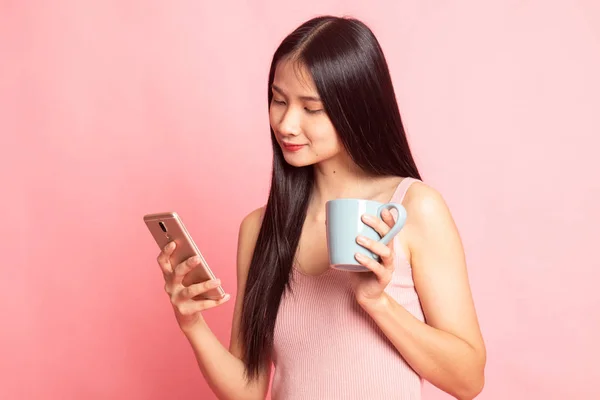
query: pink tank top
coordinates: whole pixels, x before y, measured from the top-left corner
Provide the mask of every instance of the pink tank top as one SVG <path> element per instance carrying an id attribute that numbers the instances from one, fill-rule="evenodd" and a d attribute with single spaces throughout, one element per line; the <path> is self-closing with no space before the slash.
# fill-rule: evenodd
<path id="1" fill-rule="evenodd" d="M 392 399 L 407 400 L 420 399 L 423 381 L 406 362 L 366 312 L 357 304 L 348 279 L 348 272 L 331 269 L 318 276 L 309 276 L 294 268 L 291 282 L 293 293 L 287 293 L 282 299 L 277 318 L 274 335 L 273 361 L 275 368 L 271 392 L 273 400 L 317 400 L 356 399 L 365 400 Z M 422 309 L 413 283 L 411 266 L 403 253 L 396 236 L 394 247 L 396 255 L 394 275 L 385 291 L 419 320 L 424 321 Z M 394 202 L 401 203 L 408 188 L 415 179 L 405 177 L 398 186 L 392 198 Z"/>

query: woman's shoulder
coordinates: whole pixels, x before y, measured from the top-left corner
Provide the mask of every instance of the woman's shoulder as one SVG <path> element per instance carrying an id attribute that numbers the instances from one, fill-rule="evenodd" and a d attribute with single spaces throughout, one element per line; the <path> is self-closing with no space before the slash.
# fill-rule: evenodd
<path id="1" fill-rule="evenodd" d="M 240 231 L 244 231 L 245 233 L 249 233 L 253 231 L 257 231 L 257 235 L 260 229 L 266 206 L 262 206 L 255 209 L 246 215 L 242 220 L 240 226 Z"/>
<path id="2" fill-rule="evenodd" d="M 237 257 L 237 265 L 238 279 L 241 279 L 238 284 L 240 284 L 245 281 L 248 271 L 262 222 L 265 207 L 263 206 L 252 211 L 244 217 L 240 225 L 238 236 Z"/>
<path id="3" fill-rule="evenodd" d="M 262 223 L 265 209 L 265 205 L 248 213 L 242 220 L 240 224 L 238 238 L 238 252 L 248 253 L 252 253 L 254 249 Z"/>
<path id="4" fill-rule="evenodd" d="M 402 203 L 406 210 L 407 217 L 404 229 L 412 265 L 416 254 L 424 254 L 442 246 L 460 248 L 460 235 L 450 210 L 440 192 L 433 187 L 421 181 L 413 181 L 409 187 Z"/>
<path id="5" fill-rule="evenodd" d="M 451 219 L 450 212 L 445 200 L 440 192 L 430 185 L 420 180 L 414 180 L 408 188 L 403 201 L 403 205 L 406 209 L 408 218 L 407 224 L 423 226 L 424 225 L 430 228 L 446 223 Z"/>
<path id="6" fill-rule="evenodd" d="M 251 244 L 253 248 L 259 233 L 262 222 L 264 216 L 265 206 L 262 206 L 252 211 L 243 218 L 239 230 L 239 241 L 244 243 Z"/>

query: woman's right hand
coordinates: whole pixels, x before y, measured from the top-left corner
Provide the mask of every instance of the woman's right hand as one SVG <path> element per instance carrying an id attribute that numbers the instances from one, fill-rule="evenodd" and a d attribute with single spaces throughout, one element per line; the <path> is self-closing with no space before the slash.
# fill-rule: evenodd
<path id="1" fill-rule="evenodd" d="M 184 277 L 194 268 L 201 264 L 200 257 L 191 257 L 175 266 L 171 265 L 170 258 L 176 247 L 175 242 L 170 242 L 159 254 L 157 261 L 163 273 L 165 281 L 165 290 L 169 296 L 170 300 L 175 312 L 176 318 L 183 332 L 187 332 L 203 321 L 201 314 L 202 311 L 221 305 L 230 299 L 229 294 L 225 295 L 222 299 L 216 300 L 203 299 L 194 301 L 194 297 L 217 287 L 221 284 L 218 279 L 195 284 L 185 287 L 182 282 Z"/>

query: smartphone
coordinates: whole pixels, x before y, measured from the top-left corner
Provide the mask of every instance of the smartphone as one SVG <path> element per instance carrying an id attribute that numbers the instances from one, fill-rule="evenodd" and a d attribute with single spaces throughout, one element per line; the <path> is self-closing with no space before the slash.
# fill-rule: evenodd
<path id="1" fill-rule="evenodd" d="M 176 248 L 170 259 L 173 269 L 180 263 L 193 256 L 200 256 L 201 263 L 189 272 L 184 278 L 182 282 L 184 286 L 189 286 L 196 283 L 200 283 L 209 280 L 216 279 L 203 256 L 194 242 L 178 214 L 175 212 L 166 212 L 162 213 L 148 214 L 142 218 L 161 251 L 170 241 L 176 242 Z M 194 300 L 210 299 L 214 300 L 218 300 L 224 297 L 225 293 L 221 286 L 219 286 L 195 297 Z"/>

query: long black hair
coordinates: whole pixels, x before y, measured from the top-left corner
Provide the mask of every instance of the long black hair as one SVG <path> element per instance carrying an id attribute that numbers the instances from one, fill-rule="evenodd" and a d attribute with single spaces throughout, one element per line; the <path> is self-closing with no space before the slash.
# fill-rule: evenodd
<path id="1" fill-rule="evenodd" d="M 382 50 L 372 31 L 358 19 L 323 16 L 305 22 L 284 39 L 273 55 L 268 82 L 268 105 L 272 100 L 271 88 L 278 62 L 283 59 L 292 59 L 307 69 L 311 75 L 326 112 L 353 162 L 364 171 L 374 176 L 397 176 L 421 179 L 410 150 L 401 119 L 388 67 Z M 240 336 L 244 347 L 243 360 L 249 380 L 257 377 L 270 359 L 273 343 L 275 323 L 282 295 L 290 288 L 290 277 L 313 186 L 314 174 L 312 166 L 294 167 L 286 163 L 272 128 L 271 135 L 274 156 L 270 191 L 256 245 L 249 269 L 243 303 Z"/>

